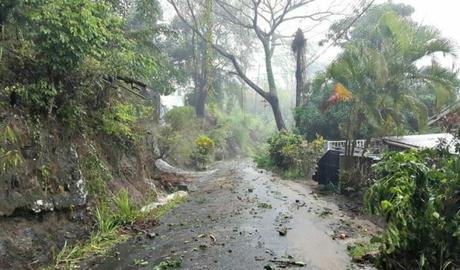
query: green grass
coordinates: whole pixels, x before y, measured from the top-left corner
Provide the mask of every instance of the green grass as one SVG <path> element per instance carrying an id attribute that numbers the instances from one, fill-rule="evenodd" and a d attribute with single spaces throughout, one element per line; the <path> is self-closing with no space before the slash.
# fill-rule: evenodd
<path id="1" fill-rule="evenodd" d="M 104 256 L 115 245 L 128 239 L 128 235 L 119 234 L 119 230 L 115 229 L 108 232 L 103 232 L 97 231 L 92 234 L 88 241 L 75 245 L 72 247 L 66 243 L 60 252 L 54 256 L 52 264 L 44 268 L 44 270 L 65 269 L 79 269 L 79 265 L 81 262 L 94 256 Z"/>
<path id="2" fill-rule="evenodd" d="M 159 264 L 152 269 L 155 270 L 161 270 L 178 268 L 181 266 L 182 262 L 180 259 L 175 259 L 167 258 Z"/>
<path id="3" fill-rule="evenodd" d="M 142 213 L 140 212 L 138 208 L 133 205 L 129 197 L 129 195 L 127 191 L 123 189 L 114 197 L 113 201 L 116 208 L 115 219 L 116 217 L 117 222 L 121 223 L 122 224 L 127 224 L 137 220 L 142 217 Z"/>
<path id="4" fill-rule="evenodd" d="M 66 242 L 60 252 L 53 257 L 53 262 L 48 266 L 41 269 L 43 270 L 74 269 L 78 269 L 81 262 L 95 256 L 104 256 L 116 245 L 125 241 L 130 238 L 130 234 L 123 233 L 120 229 L 120 225 L 131 223 L 137 220 L 151 218 L 159 219 L 164 216 L 167 212 L 176 207 L 187 199 L 186 198 L 177 196 L 164 205 L 153 210 L 149 213 L 142 213 L 131 204 L 127 192 L 121 191 L 114 199 L 115 211 L 111 211 L 106 205 L 100 205 L 95 211 L 95 216 L 97 224 L 97 229 L 93 232 L 88 240 L 84 242 L 78 243 L 73 246 L 69 246 Z M 157 268 L 160 269 L 168 269 L 166 268 Z"/>
<path id="5" fill-rule="evenodd" d="M 351 257 L 352 257 L 353 261 L 362 261 L 364 256 L 368 254 L 373 254 L 378 252 L 379 251 L 380 243 L 365 242 L 361 242 L 356 244 L 350 248 L 349 252 Z"/>

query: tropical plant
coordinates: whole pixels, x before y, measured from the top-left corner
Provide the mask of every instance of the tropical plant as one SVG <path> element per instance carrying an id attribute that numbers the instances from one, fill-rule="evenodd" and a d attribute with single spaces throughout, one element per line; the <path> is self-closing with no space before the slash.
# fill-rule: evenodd
<path id="1" fill-rule="evenodd" d="M 200 135 L 195 141 L 195 147 L 192 154 L 192 160 L 195 166 L 200 169 L 205 169 L 207 164 L 210 160 L 210 156 L 214 148 L 215 148 L 215 144 L 213 140 L 208 137 L 204 135 Z"/>
<path id="2" fill-rule="evenodd" d="M 456 71 L 445 68 L 433 61 L 431 65 L 423 64 L 432 57 L 455 54 L 455 48 L 450 41 L 441 37 L 440 32 L 432 27 L 415 24 L 407 15 L 412 10 L 398 6 L 391 8 L 391 4 L 385 4 L 384 7 L 377 6 L 361 19 L 369 23 L 365 28 L 359 25 L 349 33 L 349 38 L 341 43 L 344 50 L 339 56 L 328 68 L 324 74 L 319 74 L 314 84 L 322 83 L 322 89 L 334 89 L 329 101 L 324 103 L 323 110 L 333 108 L 333 112 L 337 111 L 333 105 L 337 103 L 336 87 L 341 85 L 353 94 L 351 100 L 342 100 L 340 107 L 342 112 L 347 112 L 348 117 L 345 121 L 338 116 L 333 116 L 338 124 L 332 123 L 340 129 L 342 138 L 351 139 L 364 135 L 366 138 L 410 131 L 420 131 L 426 129 L 428 114 L 442 107 L 448 103 L 456 100 L 459 83 Z M 313 119 L 304 124 L 317 125 Z M 309 117 L 302 113 L 301 117 Z M 436 108 L 427 108 L 432 105 Z"/>
<path id="3" fill-rule="evenodd" d="M 380 266 L 384 269 L 457 269 L 460 265 L 460 158 L 441 149 L 436 150 L 412 151 L 404 153 L 389 153 L 375 167 L 376 181 L 367 192 L 365 196 L 365 207 L 370 213 L 382 216 L 387 222 L 386 228 L 380 240 L 382 244 L 381 249 Z"/>
<path id="4" fill-rule="evenodd" d="M 113 202 L 115 206 L 115 213 L 114 217 L 116 222 L 121 225 L 128 224 L 133 222 L 137 220 L 141 215 L 141 214 L 137 207 L 134 205 L 129 196 L 129 194 L 126 189 L 121 189 L 118 193 L 113 199 Z"/>
<path id="5" fill-rule="evenodd" d="M 448 40 L 441 38 L 439 32 L 431 27 L 416 25 L 392 12 L 388 12 L 382 15 L 375 30 L 380 35 L 381 39 L 371 45 L 360 40 L 350 42 L 345 46 L 345 50 L 333 64 L 328 68 L 327 77 L 335 83 L 343 85 L 353 93 L 351 108 L 350 120 L 346 125 L 345 137 L 350 139 L 354 137 L 356 131 L 363 123 L 373 130 L 373 135 L 380 136 L 403 125 L 410 126 L 410 121 L 415 119 L 417 124 L 415 129 L 420 130 L 425 127 L 428 118 L 427 107 L 418 97 L 418 89 L 423 88 L 430 88 L 440 101 L 448 96 L 455 100 L 457 88 L 459 82 L 454 72 L 435 64 L 428 66 L 420 66 L 420 61 L 437 53 L 451 54 L 455 51 L 453 46 Z"/>
<path id="6" fill-rule="evenodd" d="M 280 132 L 268 139 L 267 149 L 266 153 L 259 154 L 255 159 L 259 167 L 261 167 L 269 169 L 274 168 L 289 176 L 295 177 L 302 176 L 309 176 L 314 166 L 321 155 L 323 153 L 325 142 L 322 137 L 318 137 L 314 140 L 310 142 L 306 141 L 299 135 L 287 132 Z"/>

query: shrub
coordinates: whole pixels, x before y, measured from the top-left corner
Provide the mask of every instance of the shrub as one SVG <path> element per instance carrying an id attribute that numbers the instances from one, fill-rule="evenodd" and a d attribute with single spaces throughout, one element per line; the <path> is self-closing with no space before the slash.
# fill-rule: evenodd
<path id="1" fill-rule="evenodd" d="M 205 169 L 206 165 L 209 163 L 211 154 L 214 149 L 215 145 L 214 141 L 208 137 L 204 135 L 200 135 L 195 141 L 195 146 L 194 150 L 192 154 L 192 159 L 194 163 L 195 166 L 200 169 Z"/>
<path id="2" fill-rule="evenodd" d="M 106 134 L 121 137 L 132 139 L 134 135 L 132 128 L 132 126 L 137 119 L 135 108 L 133 104 L 117 104 L 110 108 L 108 108 L 102 112 L 102 129 Z"/>
<path id="3" fill-rule="evenodd" d="M 281 132 L 269 138 L 268 143 L 269 144 L 268 151 L 270 158 L 275 166 L 283 170 L 287 170 L 292 167 L 296 163 L 295 159 L 297 155 L 297 151 L 301 144 L 303 140 L 301 136 L 291 133 L 285 132 Z"/>
<path id="4" fill-rule="evenodd" d="M 18 95 L 21 104 L 29 108 L 33 111 L 43 113 L 47 113 L 53 107 L 54 100 L 58 93 L 55 87 L 49 84 L 46 80 L 41 80 L 36 83 L 24 85 L 22 84 L 16 84 L 5 88 L 5 92 L 9 94 L 14 92 Z"/>
<path id="5" fill-rule="evenodd" d="M 14 127 L 16 126 L 9 124 L 0 125 L 0 175 L 5 172 L 11 169 L 18 167 L 24 163 L 24 159 L 19 148 L 21 146 L 20 141 L 21 134 L 19 130 Z"/>
<path id="6" fill-rule="evenodd" d="M 159 130 L 158 135 L 158 144 L 159 154 L 160 158 L 167 158 L 174 154 L 178 152 L 177 149 L 180 144 L 182 139 L 183 139 L 182 136 L 171 127 L 169 126 L 164 126 Z"/>
<path id="7" fill-rule="evenodd" d="M 260 168 L 269 169 L 274 167 L 274 165 L 271 159 L 270 158 L 267 147 L 262 148 L 259 152 L 255 154 L 253 158 L 256 163 L 257 167 Z"/>
<path id="8" fill-rule="evenodd" d="M 86 186 L 88 191 L 91 196 L 100 201 L 106 199 L 107 192 L 107 188 L 106 184 L 111 181 L 113 177 L 111 172 L 107 165 L 102 161 L 98 155 L 97 149 L 90 143 L 88 147 L 88 153 L 82 156 L 80 165 L 81 163 L 82 172 L 86 180 Z"/>
<path id="9" fill-rule="evenodd" d="M 194 108 L 189 106 L 185 106 L 181 107 L 176 107 L 167 112 L 165 116 L 165 122 L 170 125 L 173 129 L 178 130 L 182 129 L 196 125 L 197 121 L 195 113 Z"/>
<path id="10" fill-rule="evenodd" d="M 64 124 L 72 130 L 82 129 L 84 127 L 83 122 L 84 124 L 84 120 L 83 118 L 86 114 L 85 110 L 84 112 L 84 107 L 77 102 L 73 100 L 71 100 L 63 104 L 59 109 L 58 107 L 57 113 L 58 117 L 62 120 Z"/>
<path id="11" fill-rule="evenodd" d="M 254 158 L 258 166 L 267 169 L 274 168 L 280 170 L 285 176 L 290 177 L 309 176 L 317 161 L 323 153 L 325 140 L 319 136 L 311 142 L 305 140 L 300 136 L 292 133 L 282 132 L 273 136 L 269 139 L 267 148 L 262 150 L 263 151 Z"/>
<path id="12" fill-rule="evenodd" d="M 412 151 L 405 153 L 388 153 L 373 169 L 378 179 L 365 194 L 365 207 L 371 213 L 385 217 L 387 224 L 386 229 L 381 239 L 381 249 L 380 266 L 387 269 L 455 269 L 460 266 L 460 158 L 440 150 L 426 150 L 418 152 Z"/>

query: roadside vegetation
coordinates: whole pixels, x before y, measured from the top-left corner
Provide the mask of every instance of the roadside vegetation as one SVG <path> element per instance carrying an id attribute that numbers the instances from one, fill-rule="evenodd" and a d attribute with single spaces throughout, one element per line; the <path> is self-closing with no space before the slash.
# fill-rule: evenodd
<path id="1" fill-rule="evenodd" d="M 309 178 L 314 171 L 316 163 L 324 152 L 325 142 L 323 138 L 319 137 L 310 142 L 302 138 L 302 136 L 288 132 L 281 132 L 270 137 L 267 142 L 254 158 L 258 167 L 279 172 L 284 176 L 290 178 Z"/>
<path id="2" fill-rule="evenodd" d="M 433 150 L 413 151 L 402 153 L 388 153 L 381 162 L 377 163 L 374 169 L 375 177 L 375 183 L 367 190 L 364 200 L 366 209 L 369 213 L 381 216 L 386 220 L 387 224 L 384 232 L 379 241 L 381 245 L 379 264 L 383 269 L 455 269 L 459 267 L 460 257 L 460 157 L 460 142 L 456 146 L 457 155 L 453 154 L 446 148 L 441 148 Z"/>
<path id="3" fill-rule="evenodd" d="M 386 136 L 443 131 L 451 132 L 458 139 L 460 135 L 452 126 L 459 126 L 455 119 L 441 127 L 432 128 L 427 126 L 428 117 L 457 100 L 460 83 L 457 70 L 444 67 L 434 60 L 430 64 L 422 65 L 424 58 L 442 55 L 454 55 L 457 48 L 448 40 L 443 38 L 436 28 L 416 24 L 410 17 L 414 10 L 410 6 L 388 3 L 373 7 L 358 20 L 353 28 L 338 42 L 344 50 L 323 72 L 319 72 L 313 80 L 310 100 L 295 110 L 296 127 L 293 132 L 283 131 L 271 137 L 267 142 L 265 151 L 255 157 L 258 166 L 276 171 L 283 175 L 309 179 L 311 170 L 324 152 L 325 138 L 332 140 L 348 140 L 351 146 L 354 139 L 369 140 Z M 334 190 L 341 192 L 348 190 L 358 191 L 363 199 L 365 213 L 382 217 L 385 222 L 383 233 L 368 242 L 359 243 L 350 248 L 350 254 L 356 262 L 370 261 L 381 269 L 457 269 L 460 265 L 460 180 L 460 144 L 448 145 L 441 141 L 438 148 L 416 151 L 385 153 L 382 160 L 373 165 L 369 175 L 361 175 L 360 167 L 353 165 L 342 168 L 338 185 Z M 330 28 L 332 36 L 342 31 L 338 22 Z"/>
<path id="4" fill-rule="evenodd" d="M 140 206 L 133 205 L 126 190 L 121 190 L 115 197 L 96 208 L 94 213 L 95 219 L 94 229 L 88 239 L 74 245 L 71 245 L 66 242 L 61 250 L 54 255 L 52 263 L 42 270 L 72 269 L 76 269 L 80 268 L 80 263 L 85 260 L 89 260 L 98 256 L 104 256 L 117 244 L 124 242 L 137 233 L 150 228 L 142 228 L 143 224 L 153 223 L 154 224 L 164 215 L 169 211 L 184 201 L 185 197 L 176 196 L 165 204 L 158 207 L 148 212 L 144 212 L 140 210 Z"/>
<path id="5" fill-rule="evenodd" d="M 363 1 L 347 16 L 332 7 L 326 11 L 310 14 L 315 0 L 281 1 L 165 0 L 169 11 L 158 0 L 1 0 L 0 9 L 0 218 L 6 218 L 49 213 L 82 211 L 88 219 L 81 222 L 91 228 L 86 239 L 73 238 L 53 245 L 56 249 L 50 265 L 44 269 L 77 269 L 81 262 L 105 254 L 115 245 L 126 240 L 144 226 L 155 226 L 158 219 L 185 199 L 179 197 L 149 212 L 141 212 L 142 206 L 156 201 L 161 194 L 176 190 L 173 184 L 161 182 L 162 174 L 154 163 L 160 158 L 175 166 L 196 170 L 207 170 L 214 162 L 252 156 L 258 167 L 273 171 L 285 177 L 305 180 L 310 179 L 318 160 L 324 152 L 326 140 L 345 140 L 353 147 L 356 139 L 370 140 L 387 136 L 449 131 L 459 138 L 459 116 L 438 127 L 430 127 L 427 120 L 458 101 L 460 83 L 458 69 L 444 65 L 444 60 L 455 58 L 458 48 L 435 27 L 419 24 L 412 20 L 413 8 L 402 4 Z M 340 192 L 349 188 L 363 196 L 364 210 L 385 220 L 384 232 L 369 243 L 360 243 L 350 251 L 355 260 L 366 260 L 366 255 L 379 249 L 375 264 L 382 269 L 460 269 L 460 146 L 441 143 L 437 149 L 391 153 L 386 153 L 366 177 L 360 178 L 360 168 L 347 163 L 341 172 L 342 181 L 334 190 Z M 299 28 L 296 33 L 283 33 L 287 24 L 299 20 L 334 21 L 320 46 L 310 49 L 310 32 Z M 9 257 L 4 267 L 24 266 L 28 258 L 42 258 L 49 256 L 41 245 L 33 250 L 42 253 L 36 256 L 21 241 L 11 242 L 8 236 L 0 235 L 0 240 L 17 247 L 24 260 L 16 264 L 17 253 Z M 335 45 L 342 50 L 331 63 L 315 64 L 320 55 L 306 55 L 322 47 L 327 49 Z M 183 106 L 165 107 L 161 98 L 174 93 L 183 97 Z M 152 269 L 166 269 L 180 266 L 181 261 L 167 259 Z M 146 261 L 136 260 L 133 265 L 145 266 Z M 269 209 L 272 205 L 260 203 L 259 208 Z M 46 231 L 61 240 L 65 236 Z M 47 265 L 46 259 L 36 265 Z M 313 66 L 317 72 L 307 72 Z"/>

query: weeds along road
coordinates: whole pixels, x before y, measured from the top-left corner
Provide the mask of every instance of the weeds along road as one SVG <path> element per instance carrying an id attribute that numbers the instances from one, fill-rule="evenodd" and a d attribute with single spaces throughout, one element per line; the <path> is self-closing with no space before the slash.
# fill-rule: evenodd
<path id="1" fill-rule="evenodd" d="M 307 184 L 284 180 L 256 168 L 253 163 L 247 160 L 217 163 L 212 172 L 193 178 L 194 187 L 187 201 L 167 214 L 155 229 L 156 236 L 152 238 L 139 236 L 113 249 L 109 257 L 93 261 L 82 266 L 85 269 L 153 269 L 159 265 L 166 265 L 180 262 L 180 269 L 277 269 L 283 267 L 291 269 L 355 269 L 347 250 L 347 246 L 370 237 L 376 231 L 377 227 L 356 213 L 354 205 L 340 197 L 331 195 L 318 196 L 316 187 L 311 183 Z M 371 268 L 360 264 L 359 268 Z"/>

